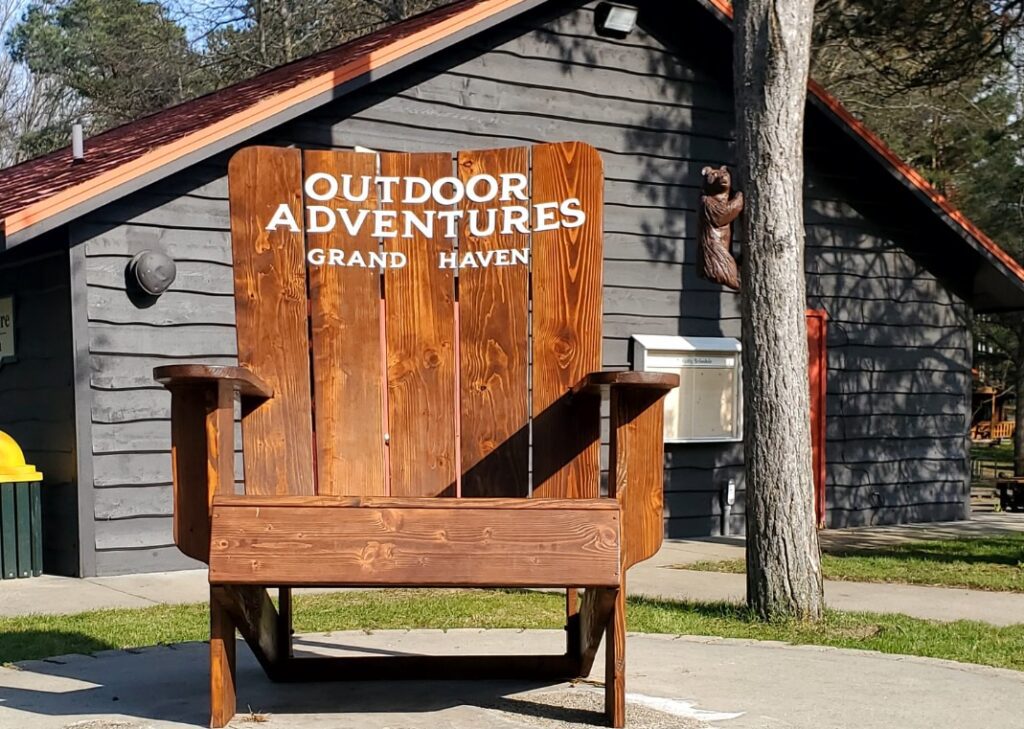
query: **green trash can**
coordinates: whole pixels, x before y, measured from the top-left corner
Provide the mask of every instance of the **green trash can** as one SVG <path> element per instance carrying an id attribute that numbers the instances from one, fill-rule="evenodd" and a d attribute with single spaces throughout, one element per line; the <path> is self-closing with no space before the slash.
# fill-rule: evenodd
<path id="1" fill-rule="evenodd" d="M 41 482 L 43 475 L 34 466 L 26 464 L 22 450 L 14 439 L 0 430 L 0 579 L 26 578 L 41 575 L 42 569 Z"/>

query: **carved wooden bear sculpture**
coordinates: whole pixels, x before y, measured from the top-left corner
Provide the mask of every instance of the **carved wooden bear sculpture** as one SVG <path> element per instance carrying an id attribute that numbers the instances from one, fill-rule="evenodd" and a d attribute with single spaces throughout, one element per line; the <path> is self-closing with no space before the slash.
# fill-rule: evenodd
<path id="1" fill-rule="evenodd" d="M 703 187 L 700 203 L 698 230 L 698 253 L 697 266 L 698 274 L 705 279 L 738 290 L 741 284 L 738 265 L 731 252 L 732 223 L 743 210 L 744 201 L 742 192 L 731 192 L 731 174 L 724 165 L 719 168 L 706 167 L 702 169 Z"/>

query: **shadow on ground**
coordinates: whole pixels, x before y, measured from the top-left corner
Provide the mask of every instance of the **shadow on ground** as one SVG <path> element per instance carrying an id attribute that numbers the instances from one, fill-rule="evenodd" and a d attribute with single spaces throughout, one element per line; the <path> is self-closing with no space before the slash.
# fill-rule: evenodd
<path id="1" fill-rule="evenodd" d="M 24 727 L 47 727 L 114 716 L 208 727 L 207 643 L 188 643 L 90 655 L 69 655 L 17 664 L 19 670 L 4 673 L 0 686 L 0 726 L 11 720 L 10 709 L 28 713 L 33 718 Z M 426 714 L 457 707 L 501 710 L 533 723 L 555 722 L 584 725 L 600 725 L 603 718 L 596 701 L 544 701 L 545 694 L 521 696 L 522 692 L 565 684 L 514 681 L 447 681 L 443 684 L 427 681 L 288 684 L 281 689 L 270 682 L 250 652 L 239 642 L 238 669 L 238 722 L 275 715 L 344 714 L 349 717 L 360 714 Z M 48 724 L 44 717 L 60 718 L 58 722 Z M 400 655 L 398 651 L 378 651 Z M 332 648 L 346 648 L 335 643 Z"/>

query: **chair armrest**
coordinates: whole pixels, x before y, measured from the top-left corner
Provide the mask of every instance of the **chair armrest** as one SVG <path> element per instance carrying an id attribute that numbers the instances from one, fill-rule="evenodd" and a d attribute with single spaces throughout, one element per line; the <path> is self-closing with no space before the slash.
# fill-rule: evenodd
<path id="1" fill-rule="evenodd" d="M 153 370 L 154 379 L 166 387 L 171 388 L 180 386 L 224 384 L 245 397 L 264 399 L 272 398 L 274 394 L 273 389 L 260 378 L 247 368 L 241 367 L 205 365 L 197 364 L 159 366 Z"/>
<path id="2" fill-rule="evenodd" d="M 175 542 L 182 552 L 198 561 L 209 562 L 210 508 L 214 494 L 234 494 L 234 424 L 235 392 L 243 397 L 243 414 L 273 396 L 273 389 L 246 368 L 189 364 L 157 367 L 153 377 L 171 391 L 171 430 L 174 512 L 173 531 Z"/>
<path id="3" fill-rule="evenodd" d="M 608 391 L 610 395 L 610 428 L 609 495 L 618 499 L 622 511 L 622 564 L 623 570 L 654 555 L 660 548 L 663 539 L 664 437 L 664 397 L 679 384 L 679 376 L 671 373 L 618 371 L 590 373 L 574 388 L 574 392 L 589 394 Z"/>
<path id="4" fill-rule="evenodd" d="M 679 385 L 679 375 L 669 373 L 634 371 L 601 371 L 589 374 L 580 380 L 572 389 L 572 394 L 587 393 L 600 393 L 614 389 L 645 390 L 661 391 L 664 395 Z"/>

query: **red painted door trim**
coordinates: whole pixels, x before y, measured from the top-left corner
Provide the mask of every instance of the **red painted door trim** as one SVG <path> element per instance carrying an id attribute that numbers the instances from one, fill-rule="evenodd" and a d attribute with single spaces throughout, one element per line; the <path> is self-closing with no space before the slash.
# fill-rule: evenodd
<path id="1" fill-rule="evenodd" d="M 827 356 L 826 340 L 827 314 L 824 310 L 807 310 L 806 315 L 808 340 L 812 455 L 812 463 L 814 483 L 814 496 L 816 520 L 818 528 L 824 528 L 826 520 L 826 460 L 825 456 L 826 432 Z"/>

